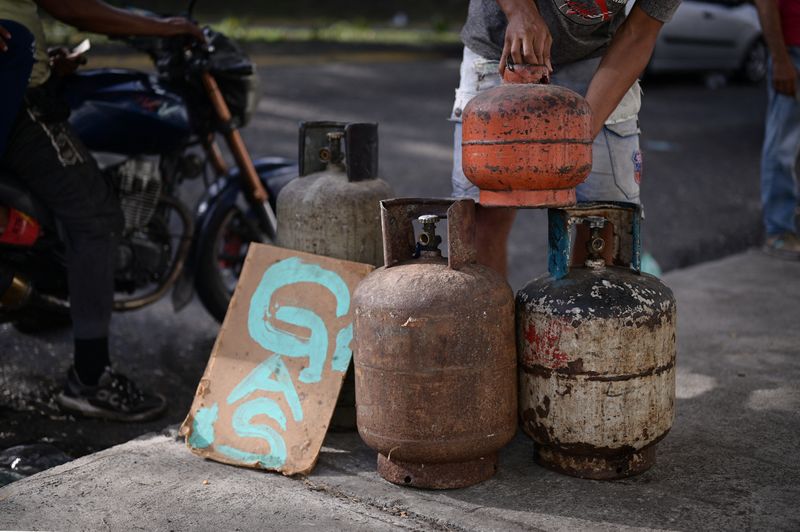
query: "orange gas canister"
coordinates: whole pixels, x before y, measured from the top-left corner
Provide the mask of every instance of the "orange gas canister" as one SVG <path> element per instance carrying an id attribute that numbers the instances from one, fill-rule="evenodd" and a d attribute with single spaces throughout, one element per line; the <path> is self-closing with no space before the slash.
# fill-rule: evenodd
<path id="1" fill-rule="evenodd" d="M 592 162 L 591 110 L 585 99 L 567 88 L 547 84 L 546 72 L 541 66 L 527 65 L 510 65 L 504 72 L 503 84 L 479 94 L 466 105 L 462 118 L 462 168 L 467 178 L 480 189 L 480 204 L 490 206 L 543 207 L 569 206 L 575 204 L 575 187 L 589 175 Z"/>

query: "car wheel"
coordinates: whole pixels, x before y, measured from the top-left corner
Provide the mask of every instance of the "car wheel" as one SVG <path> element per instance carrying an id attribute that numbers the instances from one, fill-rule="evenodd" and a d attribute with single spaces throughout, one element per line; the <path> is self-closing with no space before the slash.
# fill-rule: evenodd
<path id="1" fill-rule="evenodd" d="M 758 83 L 766 76 L 768 60 L 768 50 L 766 45 L 762 39 L 757 39 L 750 47 L 743 58 L 739 73 L 739 77 L 744 80 L 753 83 Z"/>

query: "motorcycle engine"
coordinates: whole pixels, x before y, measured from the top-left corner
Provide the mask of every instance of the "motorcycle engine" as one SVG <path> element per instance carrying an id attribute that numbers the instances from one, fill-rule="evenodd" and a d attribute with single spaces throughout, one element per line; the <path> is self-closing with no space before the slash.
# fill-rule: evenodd
<path id="1" fill-rule="evenodd" d="M 117 286 L 131 292 L 154 282 L 159 282 L 167 272 L 172 252 L 172 248 L 168 225 L 164 212 L 158 209 L 162 188 L 162 179 L 157 160 L 142 158 L 131 158 L 108 169 L 117 194 L 124 217 L 125 225 L 117 250 L 115 277 Z"/>

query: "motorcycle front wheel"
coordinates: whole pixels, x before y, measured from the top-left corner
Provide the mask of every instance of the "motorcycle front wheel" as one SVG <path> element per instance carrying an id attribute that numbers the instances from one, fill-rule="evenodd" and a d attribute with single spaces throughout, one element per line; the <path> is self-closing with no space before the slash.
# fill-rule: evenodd
<path id="1" fill-rule="evenodd" d="M 230 300 L 239 278 L 249 246 L 251 242 L 273 243 L 259 228 L 254 213 L 246 213 L 234 205 L 227 209 L 221 209 L 212 216 L 207 229 L 208 238 L 202 240 L 198 256 L 199 263 L 196 272 L 195 284 L 198 296 L 207 310 L 217 321 L 222 322 L 227 311 Z"/>

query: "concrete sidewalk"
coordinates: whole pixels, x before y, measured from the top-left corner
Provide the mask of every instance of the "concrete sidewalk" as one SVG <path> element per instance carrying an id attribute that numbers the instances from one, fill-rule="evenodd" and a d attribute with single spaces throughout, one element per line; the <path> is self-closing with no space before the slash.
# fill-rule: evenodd
<path id="1" fill-rule="evenodd" d="M 617 530 L 630 528 L 798 530 L 800 521 L 800 264 L 770 259 L 754 251 L 669 274 L 664 279 L 675 292 L 679 307 L 677 420 L 670 434 L 659 444 L 657 466 L 641 476 L 614 482 L 586 481 L 543 470 L 532 462 L 532 442 L 520 434 L 502 453 L 500 469 L 495 478 L 472 488 L 440 492 L 405 489 L 385 482 L 375 474 L 375 455 L 353 434 L 330 434 L 316 470 L 307 478 L 290 479 L 275 474 L 232 467 L 199 459 L 169 434 L 148 436 L 60 466 L 0 489 L 0 529 L 163 529 L 326 529 L 369 530 L 394 528 L 462 530 Z"/>

